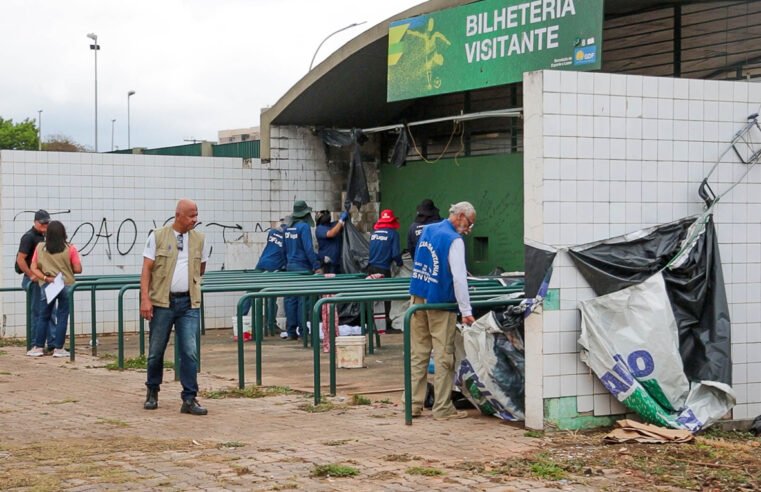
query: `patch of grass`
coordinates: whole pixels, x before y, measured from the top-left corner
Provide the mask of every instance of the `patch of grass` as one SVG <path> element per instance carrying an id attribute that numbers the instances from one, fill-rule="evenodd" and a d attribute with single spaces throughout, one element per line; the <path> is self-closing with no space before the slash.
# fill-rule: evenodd
<path id="1" fill-rule="evenodd" d="M 560 480 L 565 478 L 566 474 L 565 470 L 555 463 L 544 458 L 539 461 L 535 462 L 530 465 L 530 469 L 533 475 L 540 478 L 548 480 Z"/>
<path id="2" fill-rule="evenodd" d="M 121 428 L 129 427 L 128 423 L 118 419 L 100 418 L 97 419 L 99 420 L 95 423 L 98 424 L 104 424 L 111 425 L 117 427 L 123 427 Z"/>
<path id="3" fill-rule="evenodd" d="M 328 401 L 323 401 L 317 405 L 309 403 L 300 405 L 297 408 L 300 410 L 310 413 L 320 413 L 330 411 L 340 407 L 340 406 Z"/>
<path id="4" fill-rule="evenodd" d="M 535 438 L 540 438 L 544 437 L 544 432 L 540 431 L 532 430 L 528 430 L 524 432 L 524 436 L 526 437 Z"/>
<path id="5" fill-rule="evenodd" d="M 359 394 L 356 394 L 352 396 L 351 405 L 371 405 L 372 403 L 370 399 L 364 396 Z"/>
<path id="6" fill-rule="evenodd" d="M 313 477 L 352 477 L 357 475 L 360 473 L 358 469 L 348 466 L 333 464 L 327 464 L 325 465 L 318 465 L 313 469 L 312 474 Z"/>
<path id="7" fill-rule="evenodd" d="M 415 466 L 417 467 L 411 467 L 406 470 L 406 473 L 411 475 L 430 476 L 428 477 L 436 476 L 440 476 L 444 474 L 444 472 L 440 470 L 435 468 L 429 467 Z"/>
<path id="8" fill-rule="evenodd" d="M 2 337 L 0 340 L 0 347 L 26 347 L 26 339 L 20 338 L 10 338 Z"/>
<path id="9" fill-rule="evenodd" d="M 147 369 L 147 356 L 142 355 L 137 357 L 125 359 L 124 364 L 124 369 Z M 104 366 L 109 370 L 121 370 L 118 366 L 118 361 L 114 361 Z M 166 360 L 164 362 L 164 369 L 174 369 L 174 362 Z"/>
<path id="10" fill-rule="evenodd" d="M 384 398 L 386 399 L 376 401 L 377 403 L 386 404 L 393 404 L 393 402 L 388 398 Z"/>
<path id="11" fill-rule="evenodd" d="M 563 479 L 575 483 L 583 483 L 606 490 L 653 490 L 658 487 L 697 490 L 761 490 L 761 476 L 755 471 L 761 469 L 761 439 L 740 432 L 716 430 L 697 436 L 694 443 L 672 443 L 655 445 L 634 443 L 612 446 L 602 443 L 606 432 L 598 431 L 558 432 L 545 433 L 542 440 L 542 450 L 529 455 L 484 463 L 483 475 L 497 475 L 557 481 Z"/>
<path id="12" fill-rule="evenodd" d="M 755 440 L 761 441 L 761 436 L 756 437 L 749 432 L 736 430 L 723 430 L 716 427 L 712 427 L 699 435 L 706 439 L 714 440 L 741 441 Z"/>
<path id="13" fill-rule="evenodd" d="M 14 375 L 10 372 L 4 371 L 0 371 L 0 375 L 10 376 Z"/>
<path id="14" fill-rule="evenodd" d="M 223 442 L 216 445 L 217 449 L 222 449 L 239 448 L 244 447 L 247 445 L 246 444 L 236 441 L 230 441 L 226 442 Z"/>
<path id="15" fill-rule="evenodd" d="M 2 442 L 2 448 L 5 454 L 2 459 L 4 464 L 0 469 L 0 483 L 3 490 L 20 488 L 37 491 L 57 491 L 74 486 L 70 482 L 77 482 L 79 487 L 102 488 L 107 484 L 133 483 L 132 489 L 142 479 L 155 478 L 148 475 L 139 476 L 133 471 L 124 469 L 119 465 L 123 460 L 122 453 L 127 452 L 145 453 L 148 460 L 157 459 L 160 454 L 168 451 L 177 452 L 199 449 L 184 441 L 112 436 L 107 439 L 100 439 L 69 437 L 62 439 L 48 439 L 42 442 L 17 446 L 7 442 Z M 28 465 L 45 462 L 45 469 Z"/>
<path id="16" fill-rule="evenodd" d="M 250 398 L 250 399 L 292 394 L 293 392 L 290 388 L 277 386 L 269 387 L 249 386 L 244 388 L 230 388 L 218 390 L 206 390 L 201 392 L 201 397 L 208 399 L 243 398 Z"/>

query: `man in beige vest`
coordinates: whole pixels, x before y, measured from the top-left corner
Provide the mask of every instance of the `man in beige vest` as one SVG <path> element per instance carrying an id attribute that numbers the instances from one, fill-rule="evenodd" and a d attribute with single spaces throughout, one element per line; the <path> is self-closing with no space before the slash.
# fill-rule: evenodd
<path id="1" fill-rule="evenodd" d="M 181 199 L 177 204 L 174 223 L 154 231 L 149 235 L 143 255 L 144 259 L 140 285 L 140 306 L 141 316 L 150 322 L 149 350 L 147 364 L 147 396 L 143 407 L 148 410 L 158 409 L 158 394 L 163 378 L 163 360 L 173 325 L 176 333 L 180 364 L 179 374 L 182 387 L 180 412 L 195 415 L 207 415 L 207 410 L 200 406 L 196 398 L 198 389 L 197 378 L 198 359 L 197 340 L 200 332 L 201 277 L 204 273 L 208 255 L 203 234 L 194 230 L 198 216 L 197 204 L 188 199 Z"/>

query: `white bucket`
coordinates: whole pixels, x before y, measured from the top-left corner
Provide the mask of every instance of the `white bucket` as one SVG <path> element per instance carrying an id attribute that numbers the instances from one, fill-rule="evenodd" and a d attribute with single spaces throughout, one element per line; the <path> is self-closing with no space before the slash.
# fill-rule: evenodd
<path id="1" fill-rule="evenodd" d="M 339 368 L 360 368 L 365 367 L 364 359 L 366 340 L 366 336 L 337 336 L 335 339 L 337 366 Z"/>
<path id="2" fill-rule="evenodd" d="M 252 328 L 251 319 L 250 315 L 245 315 L 242 320 L 243 322 L 243 329 L 244 333 L 247 332 L 251 335 L 252 333 Z M 232 316 L 232 328 L 233 336 L 234 340 L 237 340 L 237 329 L 238 331 L 237 322 L 237 316 Z"/>

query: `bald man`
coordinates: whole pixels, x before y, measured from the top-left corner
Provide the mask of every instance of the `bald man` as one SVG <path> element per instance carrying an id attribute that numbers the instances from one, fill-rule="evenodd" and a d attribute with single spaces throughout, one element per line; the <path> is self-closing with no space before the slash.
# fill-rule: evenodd
<path id="1" fill-rule="evenodd" d="M 147 364 L 147 394 L 144 406 L 146 410 L 158 409 L 158 394 L 163 378 L 163 366 L 164 356 L 173 325 L 176 333 L 180 364 L 179 374 L 182 387 L 180 412 L 195 415 L 206 415 L 208 411 L 197 402 L 197 372 L 198 364 L 197 341 L 200 330 L 201 280 L 208 258 L 204 235 L 194 230 L 198 217 L 198 206 L 190 199 L 181 199 L 177 205 L 173 224 L 156 230 L 149 235 L 143 254 L 144 258 L 140 286 L 140 315 L 150 322 L 149 350 Z"/>

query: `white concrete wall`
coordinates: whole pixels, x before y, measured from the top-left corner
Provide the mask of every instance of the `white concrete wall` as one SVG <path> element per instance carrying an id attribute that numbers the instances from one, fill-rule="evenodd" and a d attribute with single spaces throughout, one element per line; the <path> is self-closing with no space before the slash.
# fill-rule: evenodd
<path id="1" fill-rule="evenodd" d="M 597 73 L 548 71 L 526 74 L 523 82 L 526 105 L 525 178 L 525 237 L 555 246 L 568 246 L 603 239 L 700 212 L 704 206 L 697 193 L 700 182 L 750 114 L 758 112 L 761 105 L 761 84 L 630 76 Z M 732 415 L 738 419 L 753 418 L 761 412 L 761 169 L 759 165 L 716 206 L 715 215 L 732 322 L 733 387 L 739 399 Z M 624 409 L 579 359 L 577 341 L 581 329 L 577 303 L 594 294 L 563 251 L 557 258 L 551 288 L 560 289 L 560 310 L 546 311 L 540 317 L 541 342 L 528 346 L 527 360 L 539 356 L 542 363 L 536 362 L 541 398 L 576 397 L 578 412 L 590 412 L 600 416 L 623 413 Z M 739 178 L 746 168 L 730 153 L 709 180 L 717 195 Z M 527 407 L 532 402 L 527 388 Z"/>
<path id="2" fill-rule="evenodd" d="M 184 196 L 196 200 L 199 207 L 200 228 L 213 248 L 207 270 L 250 268 L 255 266 L 270 224 L 291 211 L 294 197 L 307 199 L 314 208 L 324 206 L 325 200 L 318 200 L 328 185 L 320 172 L 314 148 L 308 153 L 302 138 L 291 140 L 284 134 L 278 137 L 277 159 L 266 165 L 255 159 L 134 155 L 8 151 L 0 151 L 0 202 L 2 249 L 1 286 L 8 287 L 20 285 L 21 277 L 12 270 L 21 235 L 32 226 L 34 210 L 44 208 L 65 225 L 70 239 L 82 251 L 84 274 L 139 273 L 144 242 L 150 230 L 173 218 L 176 201 Z M 3 316 L 1 336 L 24 336 L 24 299 L 22 293 L 0 293 L 0 311 Z M 229 326 L 237 297 L 233 294 L 214 294 L 205 297 L 208 328 Z M 97 295 L 98 331 L 103 332 L 116 331 L 116 292 Z M 78 294 L 76 300 L 76 333 L 90 332 L 89 294 Z M 128 307 L 127 330 L 136 329 L 136 292 L 125 297 Z"/>

